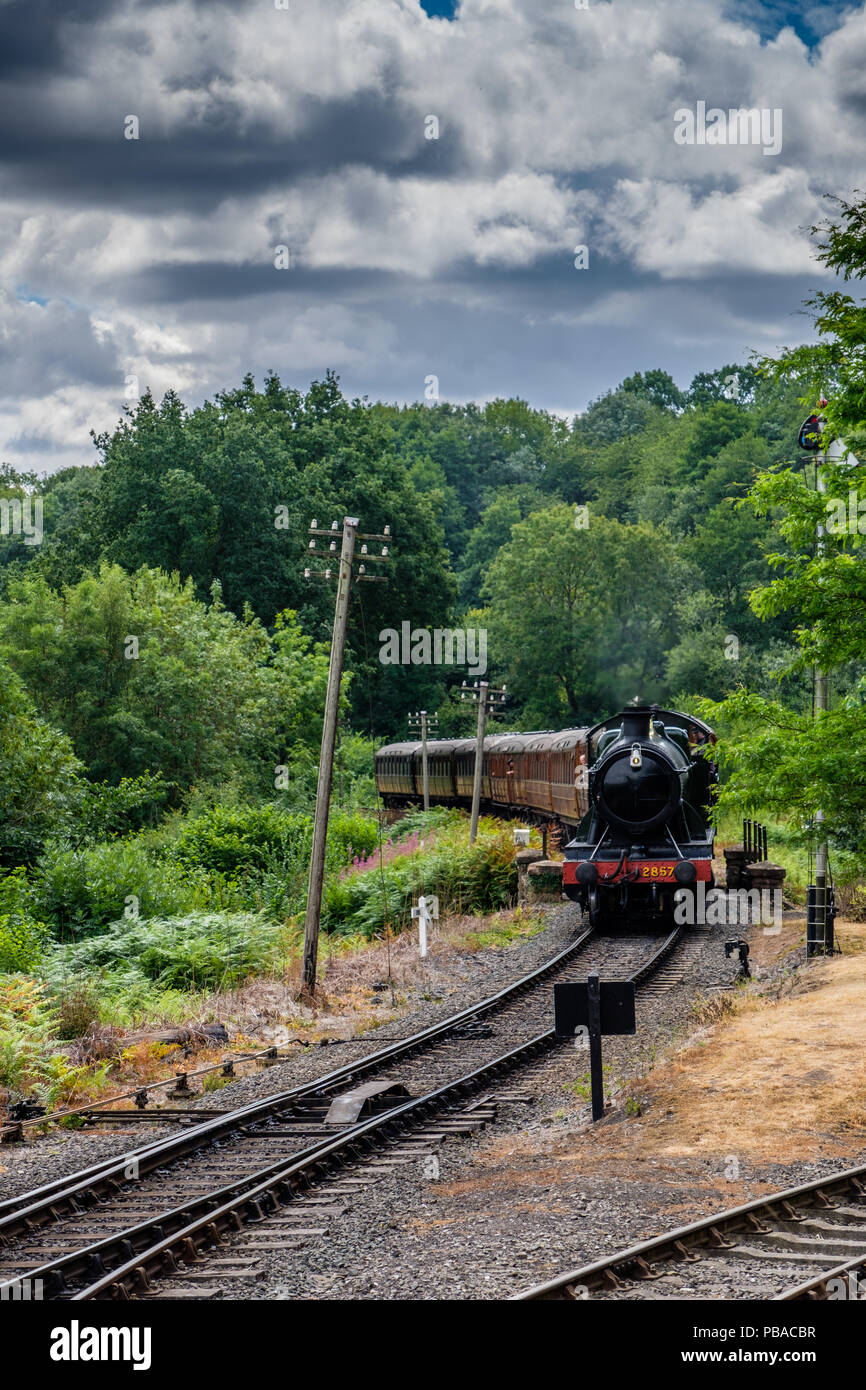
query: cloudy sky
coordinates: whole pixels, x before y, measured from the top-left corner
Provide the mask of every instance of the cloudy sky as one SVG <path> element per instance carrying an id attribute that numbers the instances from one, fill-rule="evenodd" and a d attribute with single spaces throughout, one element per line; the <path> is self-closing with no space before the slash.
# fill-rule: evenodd
<path id="1" fill-rule="evenodd" d="M 20 468 L 53 469 L 94 457 L 88 431 L 112 427 L 134 389 L 177 390 L 188 404 L 270 368 L 297 386 L 333 367 L 348 393 L 399 401 L 423 399 L 426 378 L 436 375 L 443 399 L 480 401 L 511 393 L 570 414 L 633 371 L 661 365 L 685 385 L 695 372 L 809 336 L 799 303 L 822 278 L 811 257 L 807 227 L 822 215 L 822 194 L 866 186 L 866 16 L 862 5 L 706 0 L 523 0 L 206 0 L 0 0 L 0 457 Z M 677 144 L 674 112 L 704 101 L 708 107 L 782 110 L 783 149 L 774 157 L 757 145 Z M 575 269 L 575 247 L 588 247 L 588 269 Z"/>

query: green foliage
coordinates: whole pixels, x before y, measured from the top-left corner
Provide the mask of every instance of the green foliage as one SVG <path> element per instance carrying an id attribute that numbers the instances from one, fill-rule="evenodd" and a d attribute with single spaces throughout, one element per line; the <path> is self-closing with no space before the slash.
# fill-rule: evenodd
<path id="1" fill-rule="evenodd" d="M 0 1086 L 19 1095 L 33 1095 L 48 1108 L 73 1098 L 76 1090 L 87 1081 L 99 1083 L 102 1078 L 98 1072 L 95 1077 L 87 1068 L 70 1066 L 67 1057 L 55 1047 L 56 1013 L 51 1005 L 44 985 L 21 975 L 0 976 Z"/>
<path id="2" fill-rule="evenodd" d="M 791 821 L 804 839 L 815 836 L 814 814 L 817 807 L 824 807 L 828 832 L 844 848 L 866 850 L 866 688 L 861 702 L 848 701 L 812 720 L 810 711 L 801 714 L 778 702 L 741 690 L 720 703 L 698 701 L 698 711 L 722 733 L 716 749 L 725 775 L 718 803 L 718 815 L 732 809 L 746 815 L 764 811 Z"/>
<path id="3" fill-rule="evenodd" d="M 251 975 L 268 970 L 277 961 L 283 928 L 252 914 L 214 914 L 193 912 L 183 916 L 115 923 L 107 933 L 57 948 L 51 964 L 51 978 L 59 983 L 104 972 L 109 993 L 118 988 L 130 990 L 138 979 L 164 990 L 205 991 L 234 988 Z"/>
<path id="4" fill-rule="evenodd" d="M 229 808 L 218 806 L 184 825 L 173 846 L 173 855 L 183 863 L 217 870 L 229 875 L 241 870 L 266 868 L 272 861 L 294 855 L 300 846 L 309 846 L 311 823 L 308 817 L 282 811 L 270 804 L 256 807 Z"/>
<path id="5" fill-rule="evenodd" d="M 260 791 L 273 785 L 275 766 L 290 762 L 288 749 L 297 743 L 318 744 L 328 662 L 328 649 L 303 635 L 292 612 L 279 614 L 272 637 L 250 613 L 241 621 L 223 606 L 218 583 L 212 586 L 209 604 L 198 600 L 191 581 L 148 568 L 129 576 L 120 566 L 103 564 L 99 571 L 55 592 L 38 573 L 9 580 L 6 603 L 0 604 L 0 651 L 31 693 L 44 719 L 66 732 L 93 779 L 123 786 L 113 807 L 91 800 L 82 811 L 109 820 L 162 799 L 169 783 L 185 790 L 201 780 L 238 776 Z"/>
<path id="6" fill-rule="evenodd" d="M 625 702 L 639 690 L 646 701 L 661 694 L 663 656 L 672 621 L 677 579 L 676 555 L 667 534 L 645 523 L 630 527 L 592 515 L 588 528 L 577 529 L 572 509 L 560 503 L 517 524 L 490 569 L 484 589 L 490 601 L 490 623 L 498 655 L 516 697 L 525 703 L 529 727 L 556 727 L 557 722 L 584 722 Z"/>
<path id="7" fill-rule="evenodd" d="M 19 973 L 29 974 L 38 973 L 44 948 L 49 936 L 48 929 L 45 925 L 19 913 L 0 913 L 0 973 Z"/>
<path id="8" fill-rule="evenodd" d="M 198 905 L 203 882 L 185 873 L 180 866 L 157 860 L 141 845 L 133 841 L 113 841 L 78 850 L 51 849 L 42 859 L 32 881 L 31 900 L 35 914 L 50 924 L 58 936 L 81 935 L 104 930 L 110 923 L 137 915 L 143 917 L 181 913 Z"/>
<path id="9" fill-rule="evenodd" d="M 379 829 L 377 821 L 357 813 L 345 813 L 337 811 L 330 815 L 328 829 L 328 842 L 335 859 L 342 863 L 346 863 L 356 856 L 363 857 L 372 853 L 379 841 Z"/>
<path id="10" fill-rule="evenodd" d="M 38 716 L 28 693 L 0 656 L 0 868 L 33 861 L 51 836 L 63 833 L 71 824 L 79 792 L 81 767 L 69 739 Z"/>
<path id="11" fill-rule="evenodd" d="M 510 905 L 518 883 L 511 836 L 493 823 L 483 822 L 476 845 L 467 844 L 464 820 L 460 828 L 438 836 L 431 847 L 388 860 L 383 867 L 328 880 L 323 906 L 326 930 L 343 934 L 359 933 L 371 939 L 386 930 L 401 931 L 411 923 L 411 908 L 420 895 L 438 895 L 441 912 L 485 913 Z"/>
<path id="12" fill-rule="evenodd" d="M 83 782 L 77 802 L 73 833 L 79 842 L 96 841 L 120 834 L 127 834 L 154 820 L 157 812 L 171 795 L 173 786 L 165 781 L 161 773 L 153 774 L 146 772 L 135 778 L 122 778 L 118 784 Z"/>

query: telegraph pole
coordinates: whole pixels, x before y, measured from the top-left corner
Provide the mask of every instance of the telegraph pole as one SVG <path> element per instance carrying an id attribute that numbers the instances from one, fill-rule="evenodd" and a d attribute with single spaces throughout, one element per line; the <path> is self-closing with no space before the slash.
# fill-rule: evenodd
<path id="1" fill-rule="evenodd" d="M 439 727 L 438 715 L 428 716 L 426 709 L 414 714 L 408 714 L 408 726 L 411 731 L 420 729 L 422 742 L 423 809 L 429 811 L 429 785 L 427 735 L 431 731 L 437 731 Z"/>
<path id="2" fill-rule="evenodd" d="M 483 771 L 483 751 L 484 737 L 489 706 L 503 703 L 506 698 L 506 687 L 491 687 L 487 681 L 477 682 L 471 687 L 464 681 L 461 687 L 461 701 L 467 698 L 476 700 L 478 707 L 478 716 L 472 801 L 469 840 L 470 844 L 474 844 L 477 838 L 477 834 Z"/>
<path id="3" fill-rule="evenodd" d="M 833 949 L 828 937 L 827 889 L 828 883 L 828 844 L 824 834 L 825 811 L 819 807 L 816 812 L 816 824 L 818 840 L 816 848 L 816 906 L 824 954 Z M 818 720 L 828 709 L 828 687 L 827 674 L 816 666 L 813 669 L 814 717 Z M 819 494 L 825 494 L 827 489 L 826 477 L 821 469 L 827 456 L 822 448 L 816 455 L 816 487 Z M 825 553 L 825 526 L 819 522 L 817 545 L 819 558 Z M 822 418 L 822 430 L 825 423 Z"/>
<path id="4" fill-rule="evenodd" d="M 359 519 L 345 515 L 342 526 L 342 541 L 337 578 L 337 590 L 317 786 L 304 936 L 303 971 L 303 991 L 311 1001 L 315 994 L 318 945 L 327 832 L 341 683 L 351 587 L 353 578 L 352 567 Z M 336 552 L 340 528 L 338 521 L 333 522 L 330 531 L 319 529 L 315 518 L 310 527 L 309 552 L 317 555 L 316 538 L 321 536 L 330 538 L 330 553 Z M 304 577 L 331 579 L 332 570 L 315 571 L 305 568 Z M 388 545 L 383 546 L 381 556 L 367 556 L 367 545 L 362 545 L 362 555 L 380 562 L 389 560 Z M 383 576 L 366 575 L 366 566 L 362 562 L 356 579 L 385 581 Z M 363 540 L 389 541 L 391 527 L 385 527 L 384 535 L 362 536 Z"/>
<path id="5" fill-rule="evenodd" d="M 825 835 L 825 810 L 819 806 L 815 815 L 817 837 L 815 885 L 807 888 L 807 954 L 812 954 L 812 941 L 818 953 L 827 954 L 833 951 L 832 920 L 828 912 L 828 845 Z M 816 492 L 823 497 L 827 490 L 826 478 L 822 470 L 828 457 L 823 445 L 823 436 L 826 429 L 826 421 L 823 415 L 810 415 L 801 427 L 798 437 L 799 446 L 815 454 Z M 828 686 L 827 673 L 814 665 L 812 670 L 813 678 L 813 718 L 817 720 L 828 710 Z M 818 521 L 816 552 L 819 560 L 826 554 L 826 529 L 824 523 Z M 828 404 L 822 395 L 818 404 L 820 410 Z"/>

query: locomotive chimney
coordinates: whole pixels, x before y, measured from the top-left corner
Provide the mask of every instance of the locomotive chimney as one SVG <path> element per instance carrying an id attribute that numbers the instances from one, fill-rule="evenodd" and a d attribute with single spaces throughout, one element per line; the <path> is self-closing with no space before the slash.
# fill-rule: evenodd
<path id="1" fill-rule="evenodd" d="M 649 737 L 652 712 L 649 707 L 632 707 L 622 712 L 622 736 L 623 740 L 645 739 Z"/>

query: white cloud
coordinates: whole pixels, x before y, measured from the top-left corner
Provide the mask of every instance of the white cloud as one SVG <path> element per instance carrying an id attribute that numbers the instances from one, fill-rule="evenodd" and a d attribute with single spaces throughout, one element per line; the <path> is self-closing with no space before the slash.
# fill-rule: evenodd
<path id="1" fill-rule="evenodd" d="M 564 325 L 620 328 L 645 318 L 644 276 L 660 277 L 652 308 L 658 341 L 679 344 L 689 332 L 676 282 L 728 276 L 818 278 L 805 229 L 822 214 L 821 194 L 858 184 L 866 122 L 864 8 L 849 12 L 811 53 L 790 28 L 764 43 L 749 25 L 722 16 L 717 0 L 618 0 L 577 10 L 566 0 L 463 0 L 457 23 L 427 20 L 416 0 L 293 0 L 288 12 L 267 4 L 206 6 L 175 0 L 148 9 L 122 0 L 97 24 L 61 22 L 65 68 L 35 83 L 24 68 L 9 100 L 41 135 L 9 168 L 11 193 L 0 215 L 0 282 L 7 287 L 0 334 L 10 368 L 0 385 L 8 438 L 79 438 L 82 457 L 90 456 L 83 423 L 113 424 L 127 372 L 159 392 L 172 385 L 190 399 L 266 364 L 307 377 L 329 365 L 350 372 L 377 362 L 384 397 L 406 348 L 394 325 L 415 293 L 420 357 L 432 314 L 457 301 L 489 307 L 496 276 L 499 314 L 508 314 L 507 276 L 524 277 L 510 309 L 514 322 L 533 323 L 532 352 Z M 784 110 L 784 148 L 775 160 L 747 147 L 677 147 L 673 141 L 674 111 L 699 100 L 722 106 L 764 105 Z M 613 259 L 621 279 L 572 310 L 542 297 L 527 308 L 526 276 L 570 260 L 579 241 L 591 245 L 591 277 Z M 778 326 L 756 292 L 752 319 L 710 303 L 705 331 L 756 338 Z M 293 248 L 296 273 L 273 270 L 273 249 L 282 242 Z M 121 126 L 128 112 L 141 117 L 141 141 L 123 143 Z M 440 120 L 440 140 L 424 139 L 424 119 L 432 113 Z M 83 178 L 61 179 L 67 148 Z M 39 163 L 54 153 L 59 163 L 40 183 Z M 291 288 L 275 277 L 296 274 Z"/>

